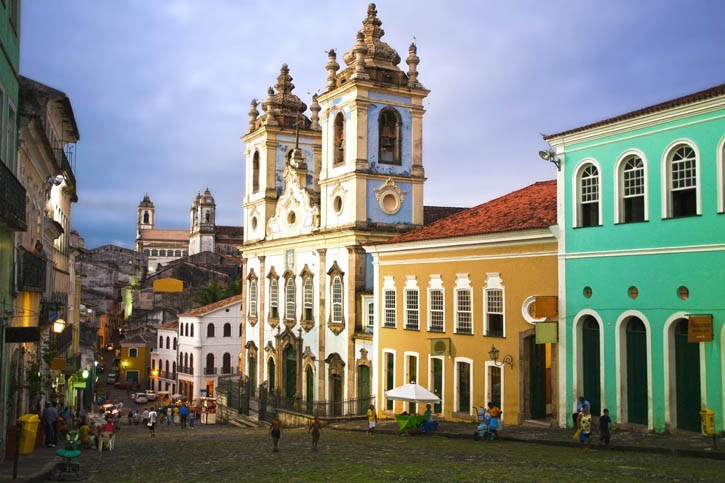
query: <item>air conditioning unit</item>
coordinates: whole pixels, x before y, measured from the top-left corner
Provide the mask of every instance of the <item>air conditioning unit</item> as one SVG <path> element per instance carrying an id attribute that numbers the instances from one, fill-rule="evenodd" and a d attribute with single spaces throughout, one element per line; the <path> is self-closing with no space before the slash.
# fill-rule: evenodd
<path id="1" fill-rule="evenodd" d="M 439 356 L 450 355 L 450 350 L 451 342 L 450 338 L 436 338 L 430 340 L 431 344 L 430 353 L 434 356 Z"/>

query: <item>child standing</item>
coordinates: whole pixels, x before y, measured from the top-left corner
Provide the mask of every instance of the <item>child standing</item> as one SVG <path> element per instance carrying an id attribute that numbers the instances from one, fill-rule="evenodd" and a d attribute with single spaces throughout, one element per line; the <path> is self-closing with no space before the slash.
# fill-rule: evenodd
<path id="1" fill-rule="evenodd" d="M 580 432 L 579 438 L 581 447 L 584 448 L 586 443 L 586 448 L 590 448 L 591 426 L 591 414 L 589 410 L 589 406 L 584 405 L 582 411 L 578 417 L 578 428 Z"/>
<path id="2" fill-rule="evenodd" d="M 373 436 L 377 421 L 377 414 L 374 405 L 371 404 L 366 414 L 368 419 L 368 435 Z"/>
<path id="3" fill-rule="evenodd" d="M 610 418 L 608 409 L 604 408 L 602 414 L 599 419 L 600 439 L 599 437 L 600 443 L 604 442 L 605 445 L 608 445 L 610 441 L 610 428 L 612 423 Z"/>
<path id="4" fill-rule="evenodd" d="M 276 414 L 271 425 L 270 430 L 270 434 L 273 440 L 273 452 L 278 452 L 279 451 L 278 447 L 278 443 L 281 436 L 281 427 L 282 423 L 277 414 Z"/>
<path id="5" fill-rule="evenodd" d="M 311 433 L 312 437 L 312 449 L 317 451 L 321 430 L 321 424 L 318 416 L 315 416 L 314 421 L 310 425 L 309 429 L 309 433 Z"/>

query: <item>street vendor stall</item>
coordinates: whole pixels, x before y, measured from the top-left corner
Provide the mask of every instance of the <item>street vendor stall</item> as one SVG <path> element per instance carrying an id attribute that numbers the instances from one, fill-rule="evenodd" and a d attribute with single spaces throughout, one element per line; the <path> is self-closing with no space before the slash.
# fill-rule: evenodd
<path id="1" fill-rule="evenodd" d="M 415 383 L 409 383 L 387 391 L 385 393 L 388 399 L 414 403 L 439 403 L 440 399 L 437 395 L 420 386 Z M 398 414 L 395 418 L 401 434 L 410 431 L 418 431 L 425 420 L 427 416 L 414 414 Z"/>
<path id="2" fill-rule="evenodd" d="M 216 424 L 216 413 L 217 411 L 216 398 L 201 397 L 201 424 Z"/>

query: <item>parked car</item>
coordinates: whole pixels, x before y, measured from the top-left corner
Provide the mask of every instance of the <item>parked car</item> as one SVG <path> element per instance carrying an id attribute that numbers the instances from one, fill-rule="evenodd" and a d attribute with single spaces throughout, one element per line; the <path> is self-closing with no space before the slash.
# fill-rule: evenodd
<path id="1" fill-rule="evenodd" d="M 149 401 L 155 401 L 157 398 L 157 394 L 152 390 L 146 390 L 145 393 Z"/>
<path id="2" fill-rule="evenodd" d="M 113 351 L 115 347 L 114 343 L 112 342 L 108 342 L 105 347 L 107 351 Z"/>
<path id="3" fill-rule="evenodd" d="M 118 381 L 114 383 L 114 387 L 118 389 L 131 389 L 133 384 L 132 382 L 126 381 Z"/>
<path id="4" fill-rule="evenodd" d="M 134 400 L 137 404 L 145 404 L 149 402 L 149 400 L 146 394 L 147 393 L 136 393 Z"/>

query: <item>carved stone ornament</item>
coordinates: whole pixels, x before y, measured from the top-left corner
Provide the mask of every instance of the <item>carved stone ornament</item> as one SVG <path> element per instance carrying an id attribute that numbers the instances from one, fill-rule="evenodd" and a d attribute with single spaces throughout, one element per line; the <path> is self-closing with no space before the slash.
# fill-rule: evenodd
<path id="1" fill-rule="evenodd" d="M 265 348 L 265 352 L 270 355 L 275 355 L 276 353 L 276 349 L 274 345 L 271 340 L 269 340 L 266 345 Z"/>
<path id="2" fill-rule="evenodd" d="M 407 193 L 403 191 L 395 184 L 392 177 L 388 177 L 385 183 L 380 187 L 374 190 L 377 199 L 380 207 L 383 212 L 390 215 L 397 213 L 400 209 Z"/>
<path id="3" fill-rule="evenodd" d="M 305 346 L 305 348 L 302 355 L 303 365 L 303 366 L 312 365 L 314 368 L 314 361 L 316 360 L 316 356 L 311 352 L 310 346 Z"/>
<path id="4" fill-rule="evenodd" d="M 267 238 L 276 239 L 309 234 L 318 231 L 320 222 L 319 207 L 313 203 L 308 191 L 298 184 L 294 170 L 287 166 L 283 173 L 285 185 L 284 191 L 277 202 L 274 216 L 267 222 Z"/>

